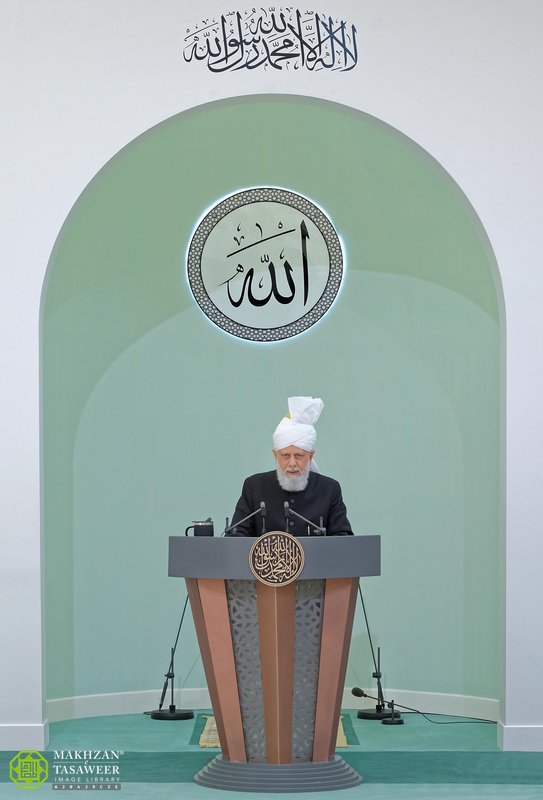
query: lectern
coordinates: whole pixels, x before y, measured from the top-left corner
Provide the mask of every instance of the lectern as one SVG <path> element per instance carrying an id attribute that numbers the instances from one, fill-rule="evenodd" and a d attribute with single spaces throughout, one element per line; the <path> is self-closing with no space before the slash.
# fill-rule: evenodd
<path id="1" fill-rule="evenodd" d="M 222 752 L 195 776 L 195 782 L 212 788 L 256 792 L 292 792 L 330 790 L 356 786 L 363 778 L 334 753 L 359 577 L 380 574 L 380 536 L 342 536 L 338 537 L 306 537 L 295 540 L 301 546 L 303 567 L 297 579 L 282 585 L 271 585 L 277 577 L 274 571 L 265 582 L 256 578 L 249 561 L 255 538 L 169 537 L 169 576 L 185 577 Z"/>

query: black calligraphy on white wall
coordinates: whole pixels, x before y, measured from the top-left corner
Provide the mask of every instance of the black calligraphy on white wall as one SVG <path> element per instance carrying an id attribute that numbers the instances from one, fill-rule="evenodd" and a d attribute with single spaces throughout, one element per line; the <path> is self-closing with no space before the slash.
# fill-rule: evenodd
<path id="1" fill-rule="evenodd" d="M 254 222 L 250 227 L 254 227 L 260 235 L 255 237 L 255 242 L 241 246 L 246 237 L 241 233 L 242 225 L 238 224 L 235 231 L 240 235 L 232 237 L 240 247 L 227 255 L 227 259 L 235 256 L 238 261 L 234 275 L 219 285 L 227 285 L 227 293 L 229 301 L 234 308 L 239 308 L 244 301 L 246 290 L 248 303 L 256 307 L 266 306 L 272 298 L 282 305 L 290 304 L 296 297 L 296 285 L 293 276 L 293 268 L 285 254 L 285 246 L 279 249 L 277 261 L 279 270 L 284 269 L 284 278 L 289 290 L 282 294 L 278 287 L 278 277 L 273 258 L 269 252 L 273 246 L 277 247 L 277 238 L 299 233 L 296 227 L 283 231 L 284 225 L 280 219 L 277 225 L 278 232 L 265 237 L 262 225 L 258 222 Z M 256 291 L 253 291 L 253 281 L 255 281 L 255 267 L 251 266 L 247 269 L 240 261 L 241 253 L 255 247 L 260 249 L 260 261 L 267 269 L 270 289 L 268 294 L 267 287 L 262 294 L 265 280 L 262 276 L 258 279 Z M 302 258 L 303 270 L 303 287 L 304 305 L 307 304 L 309 288 L 309 267 L 307 253 L 307 241 L 309 235 L 306 223 L 303 218 L 299 226 L 300 249 Z M 232 296 L 230 284 L 237 277 L 243 278 L 238 300 Z"/>
<path id="2" fill-rule="evenodd" d="M 343 255 L 338 235 L 325 213 L 305 197 L 283 189 L 261 188 L 239 192 L 221 201 L 207 212 L 196 228 L 190 243 L 187 266 L 189 283 L 196 302 L 212 322 L 235 336 L 256 341 L 273 341 L 293 337 L 315 324 L 330 308 L 339 290 L 343 271 Z"/>
<path id="3" fill-rule="evenodd" d="M 311 71 L 329 70 L 346 71 L 352 70 L 358 63 L 357 32 L 355 25 L 342 19 L 324 13 L 287 7 L 270 6 L 230 11 L 222 15 L 202 19 L 194 26 L 187 28 L 184 40 L 183 55 L 186 62 L 200 61 L 213 73 L 219 73 L 244 69 L 306 70 Z"/>

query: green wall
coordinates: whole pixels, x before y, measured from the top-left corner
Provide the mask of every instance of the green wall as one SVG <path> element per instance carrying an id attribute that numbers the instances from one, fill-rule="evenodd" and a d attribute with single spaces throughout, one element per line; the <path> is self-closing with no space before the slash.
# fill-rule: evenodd
<path id="1" fill-rule="evenodd" d="M 493 256 L 480 223 L 457 186 L 435 161 L 405 136 L 365 114 L 335 104 L 298 97 L 265 96 L 222 101 L 185 112 L 148 131 L 115 156 L 83 192 L 66 221 L 51 256 L 42 307 L 44 525 L 46 554 L 47 697 L 160 688 L 184 595 L 183 583 L 167 578 L 167 540 L 195 519 L 212 515 L 218 527 L 233 510 L 245 475 L 271 467 L 271 434 L 291 394 L 319 395 L 326 403 L 318 428 L 317 459 L 322 472 L 339 478 L 355 531 L 382 535 L 383 575 L 363 583 L 376 643 L 382 646 L 386 684 L 395 688 L 498 697 L 500 449 L 500 318 Z M 196 221 L 215 200 L 244 187 L 278 185 L 304 195 L 327 210 L 345 245 L 345 282 L 334 306 L 318 325 L 300 337 L 262 346 L 230 337 L 212 325 L 194 304 L 184 274 L 185 253 Z M 204 686 L 193 628 L 187 625 L 176 670 L 179 685 Z M 372 684 L 368 645 L 360 612 L 356 622 L 347 683 Z"/>

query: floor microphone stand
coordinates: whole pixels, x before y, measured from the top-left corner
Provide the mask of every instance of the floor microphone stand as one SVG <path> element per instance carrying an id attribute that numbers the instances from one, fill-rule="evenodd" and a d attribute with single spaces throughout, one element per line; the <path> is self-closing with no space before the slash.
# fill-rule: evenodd
<path id="1" fill-rule="evenodd" d="M 194 718 L 194 712 L 191 710 L 177 710 L 174 701 L 174 657 L 178 641 L 188 602 L 188 597 L 187 595 L 184 605 L 176 637 L 174 645 L 171 649 L 171 657 L 167 673 L 165 674 L 166 680 L 164 683 L 158 709 L 151 712 L 146 712 L 152 719 L 165 720 L 181 720 Z M 171 701 L 168 710 L 164 710 L 163 706 L 169 683 L 171 688 Z"/>
<path id="2" fill-rule="evenodd" d="M 374 720 L 396 719 L 401 717 L 400 713 L 394 710 L 394 704 L 392 703 L 392 710 L 388 710 L 384 697 L 381 680 L 382 674 L 380 667 L 380 648 L 377 649 L 377 658 L 376 660 L 368 619 L 364 602 L 360 586 L 359 585 L 358 590 L 363 611 L 374 667 L 374 671 L 371 676 L 377 680 L 377 703 L 374 709 L 363 709 L 358 711 L 357 717 L 361 719 Z"/>

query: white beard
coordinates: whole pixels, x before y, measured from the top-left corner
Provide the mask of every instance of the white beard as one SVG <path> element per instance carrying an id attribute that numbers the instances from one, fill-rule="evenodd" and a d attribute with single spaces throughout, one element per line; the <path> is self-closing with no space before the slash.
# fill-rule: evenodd
<path id="1" fill-rule="evenodd" d="M 308 464 L 304 470 L 300 474 L 293 476 L 287 476 L 278 466 L 276 471 L 279 484 L 284 491 L 294 492 L 303 491 L 306 487 L 308 483 L 310 471 L 310 464 Z"/>

